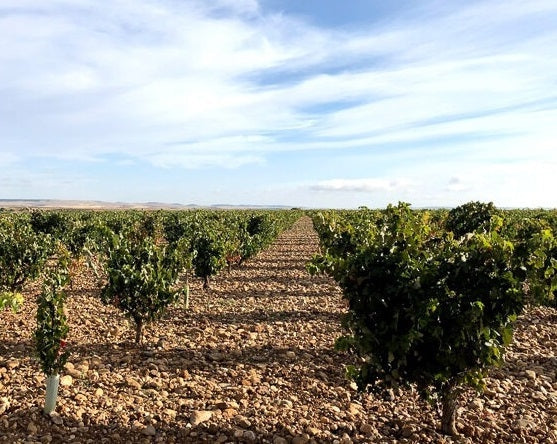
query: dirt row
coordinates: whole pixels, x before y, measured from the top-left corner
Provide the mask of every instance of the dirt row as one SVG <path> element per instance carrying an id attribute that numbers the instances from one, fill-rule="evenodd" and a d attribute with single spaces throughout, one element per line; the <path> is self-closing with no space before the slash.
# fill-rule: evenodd
<path id="1" fill-rule="evenodd" d="M 292 229 L 282 234 L 272 247 L 247 264 L 215 278 L 210 292 L 203 292 L 200 282 L 193 282 L 189 310 L 177 305 L 169 309 L 164 318 L 146 329 L 144 345 L 133 344 L 133 329 L 119 311 L 98 301 L 100 285 L 88 269 L 83 268 L 69 291 L 68 308 L 71 330 L 68 345 L 71 357 L 62 378 L 56 413 L 48 418 L 42 414 L 46 382 L 33 355 L 32 333 L 35 323 L 36 284 L 27 289 L 25 306 L 17 313 L 0 312 L 0 442 L 66 442 L 101 443 L 135 442 L 218 443 L 255 442 L 281 444 L 338 443 L 456 442 L 438 433 L 438 411 L 423 401 L 411 390 L 387 394 L 386 398 L 358 393 L 344 375 L 344 366 L 354 358 L 333 350 L 334 339 L 341 334 L 340 320 L 345 307 L 340 290 L 327 276 L 310 277 L 305 270 L 305 263 L 318 249 L 317 238 L 308 218 L 302 218 Z M 515 340 L 506 357 L 506 365 L 492 371 L 482 396 L 468 391 L 462 396 L 458 425 L 463 437 L 456 441 L 516 443 L 557 442 L 556 310 L 531 308 L 517 323 Z"/>

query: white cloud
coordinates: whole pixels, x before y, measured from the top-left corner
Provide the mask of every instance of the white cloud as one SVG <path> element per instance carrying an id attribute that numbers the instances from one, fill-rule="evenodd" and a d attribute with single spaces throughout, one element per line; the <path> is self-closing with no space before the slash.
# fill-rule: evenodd
<path id="1" fill-rule="evenodd" d="M 468 190 L 470 188 L 461 178 L 457 177 L 451 177 L 448 182 L 448 184 L 446 188 L 447 191 L 456 192 L 460 192 Z"/>
<path id="2" fill-rule="evenodd" d="M 214 167 L 229 169 L 237 168 L 245 165 L 254 164 L 260 164 L 264 163 L 264 158 L 252 155 L 232 155 L 220 153 L 216 154 L 155 154 L 146 158 L 156 166 L 166 168 L 175 167 L 179 167 L 187 169 L 196 169 Z"/>
<path id="3" fill-rule="evenodd" d="M 333 179 L 319 182 L 310 186 L 309 188 L 314 191 L 339 192 L 347 192 L 370 193 L 408 188 L 410 184 L 407 180 L 403 179 L 363 178 L 365 179 Z"/>
<path id="4" fill-rule="evenodd" d="M 205 7 L 224 8 L 235 13 L 242 14 L 255 14 L 259 12 L 259 5 L 257 0 L 214 0 L 208 4 L 205 1 L 201 0 L 199 4 Z"/>

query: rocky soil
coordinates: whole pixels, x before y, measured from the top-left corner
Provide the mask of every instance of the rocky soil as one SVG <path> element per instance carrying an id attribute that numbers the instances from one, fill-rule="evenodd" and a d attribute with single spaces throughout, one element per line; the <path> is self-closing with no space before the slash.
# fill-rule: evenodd
<path id="1" fill-rule="evenodd" d="M 344 376 L 344 366 L 353 358 L 333 350 L 334 339 L 341 334 L 340 319 L 345 309 L 339 288 L 328 277 L 309 277 L 303 265 L 319 247 L 309 219 L 303 218 L 271 247 L 248 264 L 216 277 L 211 292 L 203 292 L 199 282 L 193 283 L 190 310 L 175 305 L 161 321 L 147 328 L 143 346 L 133 344 L 133 330 L 117 309 L 104 306 L 96 299 L 101 288 L 87 268 L 82 269 L 69 293 L 68 305 L 71 327 L 69 341 L 70 361 L 62 378 L 56 413 L 46 418 L 42 413 L 46 382 L 33 355 L 32 332 L 34 328 L 36 284 L 27 289 L 25 306 L 16 314 L 7 311 L 0 313 L 0 442 L 62 442 L 107 443 L 130 442 L 225 443 L 229 442 L 294 443 L 392 443 L 403 442 L 557 443 L 557 326 L 557 311 L 545 308 L 529 309 L 517 324 L 515 340 L 506 357 L 505 365 L 490 372 L 485 393 L 464 392 L 460 403 L 458 427 L 464 437 L 454 440 L 438 433 L 438 411 L 410 390 L 389 394 L 384 398 L 358 393 Z"/>

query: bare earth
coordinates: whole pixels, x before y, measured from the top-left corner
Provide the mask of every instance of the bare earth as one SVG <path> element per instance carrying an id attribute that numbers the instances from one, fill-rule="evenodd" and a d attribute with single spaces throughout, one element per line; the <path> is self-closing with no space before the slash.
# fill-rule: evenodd
<path id="1" fill-rule="evenodd" d="M 437 433 L 438 412 L 410 390 L 391 394 L 386 400 L 369 394 L 358 394 L 344 376 L 344 366 L 354 358 L 334 351 L 333 340 L 341 334 L 340 319 L 345 309 L 339 288 L 327 277 L 309 277 L 303 265 L 318 250 L 317 237 L 308 218 L 303 218 L 270 248 L 248 264 L 216 278 L 211 293 L 203 293 L 199 282 L 193 282 L 190 310 L 175 305 L 162 320 L 147 329 L 144 346 L 133 345 L 133 331 L 119 311 L 98 302 L 100 287 L 89 270 L 84 267 L 69 292 L 68 305 L 71 327 L 68 347 L 72 352 L 60 389 L 56 415 L 42 416 L 46 382 L 33 355 L 32 333 L 35 322 L 35 296 L 39 290 L 38 283 L 28 287 L 25 306 L 16 314 L 7 311 L 0 313 L 0 442 L 89 442 L 93 443 L 144 442 L 199 442 L 336 443 L 457 442 L 518 443 L 557 442 L 557 326 L 557 311 L 550 309 L 531 309 L 518 321 L 514 343 L 506 357 L 506 364 L 489 375 L 486 392 L 478 397 L 470 390 L 462 396 L 458 426 L 464 437 L 456 440 Z"/>

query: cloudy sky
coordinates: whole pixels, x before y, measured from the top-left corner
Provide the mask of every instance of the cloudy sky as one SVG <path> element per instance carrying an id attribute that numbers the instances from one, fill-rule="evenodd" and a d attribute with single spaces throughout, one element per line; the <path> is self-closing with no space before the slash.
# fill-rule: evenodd
<path id="1" fill-rule="evenodd" d="M 492 201 L 498 206 L 557 207 L 557 1 L 553 0 L 349 0 L 1 0 L 0 5 L 0 198 L 24 199 L 37 198 L 211 204 L 276 204 L 317 207 L 380 207 L 402 200 L 417 206 L 454 206 L 471 200 Z"/>

